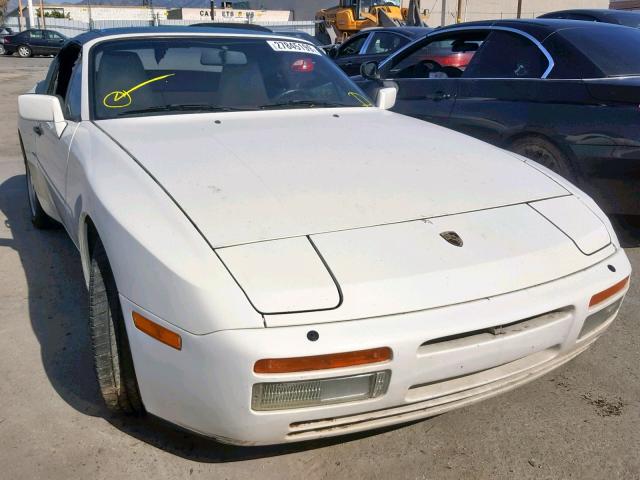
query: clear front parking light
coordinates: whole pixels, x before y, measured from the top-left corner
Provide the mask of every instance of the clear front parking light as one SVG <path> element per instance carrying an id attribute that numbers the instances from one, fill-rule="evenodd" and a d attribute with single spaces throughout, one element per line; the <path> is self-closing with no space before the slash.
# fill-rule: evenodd
<path id="1" fill-rule="evenodd" d="M 305 381 L 258 383 L 253 386 L 252 399 L 252 409 L 258 411 L 288 409 L 307 407 L 377 398 L 387 392 L 391 375 L 390 369 L 371 373 L 341 377 Z"/>

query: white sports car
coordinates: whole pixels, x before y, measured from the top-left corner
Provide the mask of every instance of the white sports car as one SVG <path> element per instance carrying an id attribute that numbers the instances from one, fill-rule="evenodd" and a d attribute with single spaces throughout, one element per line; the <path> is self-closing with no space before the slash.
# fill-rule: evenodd
<path id="1" fill-rule="evenodd" d="M 267 33 L 193 28 L 106 31 L 84 34 L 66 44 L 33 94 L 19 96 L 19 133 L 23 147 L 32 220 L 38 228 L 61 223 L 79 250 L 90 298 L 89 315 L 97 378 L 107 406 L 116 411 L 150 413 L 191 430 L 235 444 L 272 444 L 338 435 L 427 417 L 498 394 L 541 376 L 584 351 L 612 323 L 628 287 L 630 265 L 605 215 L 583 192 L 540 165 L 460 134 L 387 111 L 394 101 L 395 89 L 382 89 L 375 105 L 312 44 Z"/>

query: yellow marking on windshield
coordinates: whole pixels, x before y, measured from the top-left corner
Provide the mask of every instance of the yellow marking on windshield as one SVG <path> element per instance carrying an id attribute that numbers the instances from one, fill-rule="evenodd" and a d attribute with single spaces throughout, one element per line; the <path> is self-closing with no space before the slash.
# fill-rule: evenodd
<path id="1" fill-rule="evenodd" d="M 156 82 L 173 76 L 176 74 L 168 74 L 155 77 L 138 84 L 128 90 L 117 90 L 109 93 L 104 97 L 103 102 L 104 106 L 108 108 L 123 108 L 129 106 L 132 102 L 131 93 L 151 83 Z"/>
<path id="2" fill-rule="evenodd" d="M 350 91 L 349 93 L 348 91 L 348 95 L 360 102 L 362 106 L 368 107 L 372 107 L 373 105 L 372 103 L 368 101 L 365 97 L 357 92 Z"/>

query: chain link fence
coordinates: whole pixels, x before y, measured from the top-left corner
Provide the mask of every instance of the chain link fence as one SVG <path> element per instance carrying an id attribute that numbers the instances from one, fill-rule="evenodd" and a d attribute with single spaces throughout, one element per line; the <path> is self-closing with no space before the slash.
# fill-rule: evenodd
<path id="1" fill-rule="evenodd" d="M 81 33 L 92 30 L 101 29 L 135 27 L 164 26 L 186 26 L 201 22 L 193 20 L 170 20 L 157 18 L 146 20 L 103 20 L 87 22 L 65 19 L 45 17 L 43 21 L 39 16 L 33 28 L 44 28 L 55 30 L 68 37 L 73 37 Z M 288 21 L 286 22 L 254 22 L 254 24 L 261 25 L 274 30 L 293 30 L 302 31 L 313 35 L 315 30 L 315 21 Z M 11 28 L 16 32 L 20 30 L 19 25 L 18 18 L 14 17 L 6 18 L 5 25 Z M 23 22 L 22 30 L 26 28 L 26 18 Z M 213 24 L 217 22 L 209 22 Z"/>

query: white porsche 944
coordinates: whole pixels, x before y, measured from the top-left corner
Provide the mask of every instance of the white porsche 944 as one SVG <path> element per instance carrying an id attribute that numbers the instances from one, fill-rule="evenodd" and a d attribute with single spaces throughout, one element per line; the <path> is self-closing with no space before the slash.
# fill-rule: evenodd
<path id="1" fill-rule="evenodd" d="M 24 154 L 30 211 L 36 228 L 62 224 L 79 251 L 90 300 L 88 321 L 93 341 L 96 374 L 105 403 L 115 411 L 147 412 L 190 430 L 235 444 L 273 444 L 344 434 L 432 416 L 503 392 L 539 377 L 583 352 L 612 323 L 628 288 L 630 265 L 605 215 L 583 192 L 540 165 L 463 135 L 388 111 L 395 101 L 395 89 L 383 88 L 374 103 L 315 47 L 303 41 L 254 31 L 185 28 L 92 32 L 72 39 L 52 62 L 46 79 L 31 93 L 19 97 L 19 132 Z"/>

